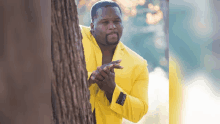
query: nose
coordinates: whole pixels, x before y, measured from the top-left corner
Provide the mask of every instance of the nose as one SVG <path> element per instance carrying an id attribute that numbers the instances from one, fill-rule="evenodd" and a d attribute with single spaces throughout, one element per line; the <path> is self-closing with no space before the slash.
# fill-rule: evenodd
<path id="1" fill-rule="evenodd" d="M 117 26 L 113 23 L 110 23 L 109 25 L 109 29 L 115 29 L 116 27 Z"/>

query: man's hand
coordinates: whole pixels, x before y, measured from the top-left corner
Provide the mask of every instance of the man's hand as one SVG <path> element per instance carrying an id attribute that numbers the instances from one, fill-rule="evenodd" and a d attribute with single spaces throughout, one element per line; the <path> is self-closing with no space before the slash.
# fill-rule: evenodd
<path id="1" fill-rule="evenodd" d="M 119 61 L 114 61 L 110 63 L 103 65 L 102 66 L 97 68 L 97 70 L 92 73 L 94 74 L 91 74 L 90 78 L 90 82 L 97 83 L 97 84 L 101 90 L 103 90 L 105 92 L 107 99 L 108 97 L 109 102 L 111 102 L 112 96 L 113 93 L 116 85 L 115 82 L 115 77 L 114 68 L 121 69 L 124 67 L 120 66 L 120 64 L 121 60 L 117 60 Z"/>
<path id="2" fill-rule="evenodd" d="M 120 66 L 120 64 L 121 60 L 116 60 L 118 61 L 113 61 L 107 64 L 101 65 L 103 66 L 97 67 L 100 68 L 102 70 L 105 68 L 113 72 L 114 68 L 121 69 L 124 67 Z M 89 83 L 90 85 L 96 83 L 95 79 L 99 81 L 103 81 L 104 79 L 104 78 L 101 74 L 101 73 L 98 69 L 92 73 L 89 79 Z"/>
<path id="3" fill-rule="evenodd" d="M 112 63 L 111 65 L 104 67 L 104 69 L 101 69 L 99 66 L 97 69 L 102 77 L 105 79 L 101 81 L 100 81 L 96 78 L 92 80 L 96 83 L 97 83 L 97 84 L 101 90 L 103 90 L 105 92 L 106 96 L 110 103 L 111 103 L 113 93 L 116 85 L 115 81 L 115 77 L 114 68 L 111 69 L 111 67 L 113 67 Z"/>
<path id="4" fill-rule="evenodd" d="M 104 80 L 100 81 L 96 79 L 94 79 L 98 85 L 101 90 L 105 91 L 106 94 L 110 94 L 113 93 L 116 83 L 115 85 L 115 76 L 114 69 L 111 69 L 112 65 L 110 65 L 109 69 L 107 65 L 104 69 L 101 69 L 99 66 L 97 69 L 101 75 L 103 78 L 104 76 Z"/>

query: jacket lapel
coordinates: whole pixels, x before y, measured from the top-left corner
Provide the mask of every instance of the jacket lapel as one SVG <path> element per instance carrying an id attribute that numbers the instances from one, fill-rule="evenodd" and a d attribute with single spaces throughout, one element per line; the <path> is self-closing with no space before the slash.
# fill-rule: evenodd
<path id="1" fill-rule="evenodd" d="M 94 37 L 93 36 L 90 32 L 90 28 L 88 26 L 88 29 L 86 31 L 87 36 L 90 41 L 91 41 L 91 45 L 93 45 L 91 47 L 93 48 L 94 52 L 97 65 L 96 64 L 97 67 L 102 65 L 102 55 L 101 50 L 98 45 Z"/>
<path id="2" fill-rule="evenodd" d="M 119 64 L 124 67 L 123 65 L 124 61 L 123 63 L 124 59 L 124 47 L 122 43 L 120 42 L 122 41 L 120 41 L 116 48 L 115 53 L 114 53 L 112 61 L 122 60 L 123 61 Z M 123 71 L 120 69 L 114 69 L 115 75 L 121 75 L 119 74 Z"/>
<path id="3" fill-rule="evenodd" d="M 101 50 L 98 45 L 97 42 L 96 42 L 94 37 L 92 35 L 92 39 L 93 47 L 95 53 L 96 59 L 97 67 L 102 65 L 102 54 Z"/>
<path id="4" fill-rule="evenodd" d="M 122 50 L 124 50 L 124 46 L 123 45 L 121 42 L 122 41 L 120 41 L 115 50 L 112 61 L 114 61 L 122 59 L 123 55 L 124 55 L 124 51 Z"/>

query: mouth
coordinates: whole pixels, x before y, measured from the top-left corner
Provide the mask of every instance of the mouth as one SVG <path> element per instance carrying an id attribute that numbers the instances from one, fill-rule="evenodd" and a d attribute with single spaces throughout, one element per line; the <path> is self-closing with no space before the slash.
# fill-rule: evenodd
<path id="1" fill-rule="evenodd" d="M 106 36 L 106 40 L 107 44 L 112 45 L 116 45 L 118 43 L 119 39 L 119 34 L 116 32 L 112 33 L 111 33 L 107 35 Z"/>
<path id="2" fill-rule="evenodd" d="M 112 33 L 111 33 L 106 36 L 114 37 L 118 37 L 118 33 L 114 33 L 116 32 Z"/>
<path id="3" fill-rule="evenodd" d="M 111 34 L 110 34 L 107 36 L 113 37 L 117 37 L 117 34 L 115 33 Z"/>

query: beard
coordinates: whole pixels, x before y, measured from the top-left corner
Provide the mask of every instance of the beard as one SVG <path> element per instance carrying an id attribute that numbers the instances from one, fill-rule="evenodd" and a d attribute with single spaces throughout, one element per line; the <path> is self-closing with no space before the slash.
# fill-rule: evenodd
<path id="1" fill-rule="evenodd" d="M 111 42 L 107 40 L 109 39 L 107 38 L 109 34 L 105 36 L 107 37 L 105 38 L 106 40 L 106 44 L 109 45 L 117 45 L 119 42 L 119 34 L 117 33 L 116 32 L 117 36 L 117 40 L 115 42 Z"/>

